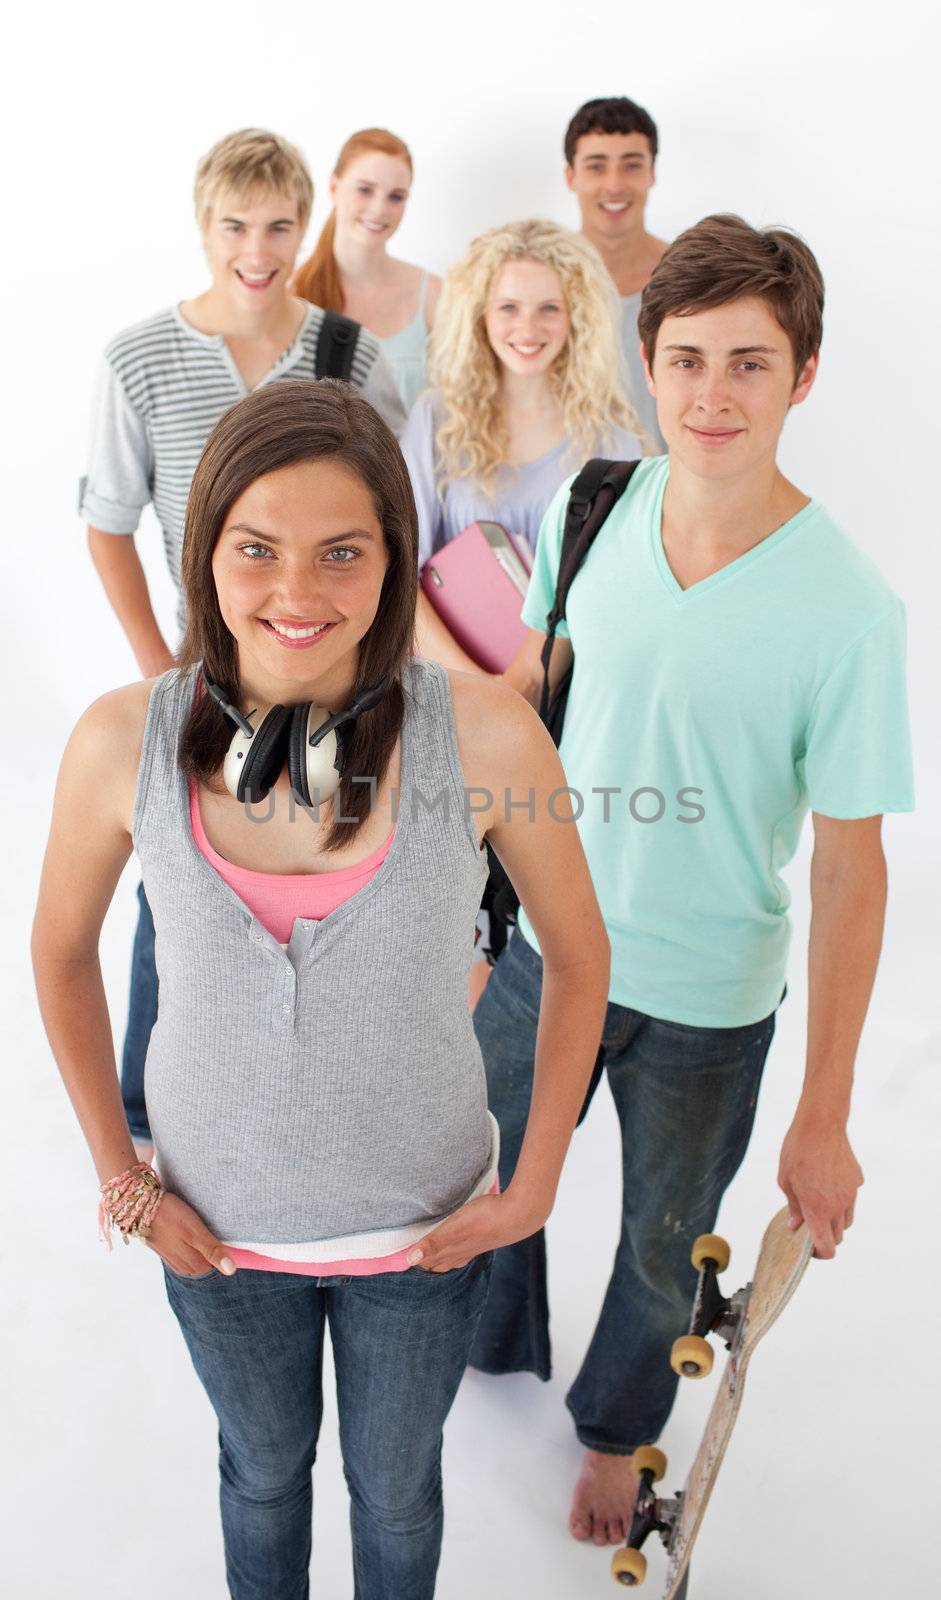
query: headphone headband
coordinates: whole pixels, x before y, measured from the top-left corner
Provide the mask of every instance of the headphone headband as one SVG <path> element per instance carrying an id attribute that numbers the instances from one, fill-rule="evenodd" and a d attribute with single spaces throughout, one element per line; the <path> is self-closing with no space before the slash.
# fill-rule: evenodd
<path id="1" fill-rule="evenodd" d="M 265 798 L 287 758 L 293 791 L 306 803 L 329 782 L 325 798 L 336 791 L 342 767 L 342 746 L 338 741 L 336 730 L 375 706 L 388 692 L 390 678 L 361 691 L 344 710 L 331 715 L 310 702 L 273 706 L 256 727 L 227 699 L 221 687 L 208 678 L 205 669 L 201 668 L 205 688 L 237 731 L 231 741 L 224 765 L 224 781 L 237 800 Z M 321 752 L 318 747 L 332 736 L 332 743 Z M 310 732 L 310 724 L 317 717 L 324 719 Z"/>
<path id="2" fill-rule="evenodd" d="M 225 697 L 221 688 L 210 680 L 204 669 L 201 669 L 203 680 L 209 694 L 219 705 L 228 719 L 234 723 L 247 738 L 251 738 L 255 730 L 248 721 Z"/>
<path id="3" fill-rule="evenodd" d="M 356 697 L 345 711 L 330 716 L 309 738 L 309 744 L 313 747 L 318 746 L 322 739 L 346 722 L 355 721 L 360 715 L 374 707 L 387 694 L 389 687 L 389 679 L 385 678 L 377 685 L 365 689 Z"/>

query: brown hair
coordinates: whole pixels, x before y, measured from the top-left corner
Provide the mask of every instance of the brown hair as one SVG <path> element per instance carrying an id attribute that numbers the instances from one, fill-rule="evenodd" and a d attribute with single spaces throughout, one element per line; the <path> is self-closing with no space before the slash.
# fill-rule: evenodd
<path id="1" fill-rule="evenodd" d="M 313 183 L 304 158 L 298 148 L 276 134 L 258 128 L 245 128 L 230 134 L 217 142 L 198 163 L 194 186 L 194 200 L 197 220 L 201 228 L 205 226 L 210 209 L 220 194 L 228 190 L 242 197 L 257 193 L 290 195 L 296 203 L 301 237 L 306 227 L 313 202 Z"/>
<path id="2" fill-rule="evenodd" d="M 255 481 L 268 473 L 305 461 L 336 460 L 350 468 L 371 492 L 389 553 L 376 617 L 361 642 L 354 694 L 389 677 L 392 686 L 379 705 L 358 720 L 348 737 L 334 823 L 324 847 L 336 850 L 351 838 L 369 810 L 371 785 L 351 781 L 356 775 L 382 780 L 401 730 L 404 706 L 400 672 L 412 648 L 417 587 L 417 514 L 407 469 L 394 435 L 372 406 L 349 385 L 332 379 L 315 383 L 301 380 L 264 385 L 228 410 L 212 431 L 196 469 L 187 504 L 182 561 L 182 582 L 188 622 L 177 660 L 181 673 L 201 662 L 208 677 L 222 687 L 227 699 L 237 706 L 240 692 L 237 644 L 220 614 L 211 560 L 232 504 Z M 187 775 L 218 789 L 219 772 L 233 732 L 215 701 L 204 693 L 191 711 L 180 741 L 179 763 Z"/>
<path id="3" fill-rule="evenodd" d="M 312 254 L 296 273 L 292 286 L 295 294 L 325 309 L 342 312 L 345 306 L 339 271 L 334 255 L 335 211 L 331 210 Z M 373 128 L 357 131 L 343 145 L 333 171 L 334 177 L 340 177 L 354 160 L 364 154 L 376 152 L 402 159 L 413 172 L 412 159 L 407 145 L 388 130 Z"/>
<path id="4" fill-rule="evenodd" d="M 624 96 L 593 99 L 583 104 L 571 119 L 564 137 L 564 152 L 567 165 L 573 167 L 579 139 L 592 133 L 627 135 L 637 133 L 646 137 L 650 148 L 651 160 L 655 163 L 658 152 L 658 134 L 656 125 L 648 112 L 634 101 Z"/>
<path id="5" fill-rule="evenodd" d="M 766 299 L 791 343 L 797 377 L 821 344 L 824 285 L 819 265 L 808 245 L 795 232 L 779 227 L 756 230 L 735 214 L 714 214 L 682 233 L 665 252 L 643 292 L 637 327 L 648 361 L 652 365 L 659 330 L 664 317 L 688 315 L 750 296 Z"/>

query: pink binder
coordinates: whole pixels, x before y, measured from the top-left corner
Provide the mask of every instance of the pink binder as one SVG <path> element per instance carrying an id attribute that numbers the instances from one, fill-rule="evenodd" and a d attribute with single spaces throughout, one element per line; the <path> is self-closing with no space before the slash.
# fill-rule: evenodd
<path id="1" fill-rule="evenodd" d="M 464 650 L 486 671 L 503 672 L 518 652 L 527 630 L 519 615 L 529 582 L 532 560 L 528 544 L 493 521 L 477 521 L 466 528 L 427 560 L 421 572 L 421 586 L 430 604 Z"/>

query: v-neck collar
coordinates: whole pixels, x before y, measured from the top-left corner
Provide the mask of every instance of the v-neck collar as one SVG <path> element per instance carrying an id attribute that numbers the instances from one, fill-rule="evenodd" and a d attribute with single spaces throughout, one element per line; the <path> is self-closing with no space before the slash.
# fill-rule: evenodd
<path id="1" fill-rule="evenodd" d="M 185 319 L 178 303 L 172 307 L 174 319 L 185 334 L 219 353 L 242 398 L 260 388 L 284 371 L 293 367 L 300 358 L 303 348 L 303 338 L 308 327 L 315 308 L 312 304 L 308 303 L 300 326 L 292 341 L 285 347 L 268 370 L 251 389 L 247 386 L 223 334 L 207 334 L 196 328 Z"/>
<path id="2" fill-rule="evenodd" d="M 560 455 L 570 442 L 568 437 L 564 436 L 558 442 L 542 455 L 529 461 L 521 463 L 506 463 L 505 470 L 511 474 L 521 474 L 535 471 L 543 467 Z"/>
<path id="3" fill-rule="evenodd" d="M 663 501 L 669 477 L 668 470 L 663 475 L 657 494 L 650 523 L 650 543 L 653 562 L 664 587 L 676 605 L 688 605 L 725 583 L 737 577 L 789 538 L 820 509 L 818 503 L 813 499 L 792 517 L 746 552 L 718 569 L 707 577 L 684 589 L 679 583 L 667 559 L 663 545 L 662 532 Z"/>

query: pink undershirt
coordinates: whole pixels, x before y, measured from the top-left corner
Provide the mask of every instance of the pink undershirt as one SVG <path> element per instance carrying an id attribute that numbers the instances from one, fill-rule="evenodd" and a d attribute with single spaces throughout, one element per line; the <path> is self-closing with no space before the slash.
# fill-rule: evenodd
<path id="1" fill-rule="evenodd" d="M 279 874 L 266 873 L 232 864 L 217 853 L 205 834 L 200 811 L 197 786 L 190 781 L 190 815 L 194 839 L 201 853 L 279 943 L 289 943 L 296 918 L 319 921 L 337 909 L 371 881 L 385 860 L 394 838 L 395 827 L 381 846 L 365 860 L 348 867 L 313 873 Z"/>
<path id="2" fill-rule="evenodd" d="M 385 842 L 365 860 L 352 866 L 318 873 L 296 874 L 270 874 L 234 865 L 218 854 L 206 836 L 200 812 L 197 785 L 190 780 L 190 817 L 194 840 L 200 852 L 279 943 L 289 942 L 295 919 L 322 920 L 369 883 L 384 862 L 395 834 L 395 827 Z M 230 1246 L 228 1252 L 237 1267 L 315 1276 L 360 1276 L 407 1270 L 406 1249 L 382 1257 L 325 1262 L 286 1261 Z"/>

